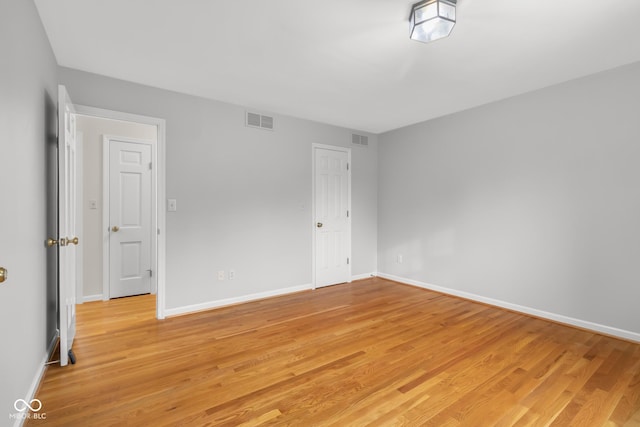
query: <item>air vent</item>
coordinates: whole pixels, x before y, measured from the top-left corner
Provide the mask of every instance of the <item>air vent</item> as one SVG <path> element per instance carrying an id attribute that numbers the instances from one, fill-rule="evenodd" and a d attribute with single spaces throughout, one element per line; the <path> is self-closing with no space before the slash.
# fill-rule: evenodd
<path id="1" fill-rule="evenodd" d="M 274 119 L 273 117 L 246 111 L 246 126 L 268 130 L 274 130 Z"/>
<path id="2" fill-rule="evenodd" d="M 273 130 L 274 122 L 274 121 L 273 117 L 261 115 L 261 118 L 260 127 L 266 129 Z"/>
<path id="3" fill-rule="evenodd" d="M 353 134 L 352 135 L 352 143 L 356 145 L 359 145 L 368 146 L 368 137 L 363 135 Z"/>

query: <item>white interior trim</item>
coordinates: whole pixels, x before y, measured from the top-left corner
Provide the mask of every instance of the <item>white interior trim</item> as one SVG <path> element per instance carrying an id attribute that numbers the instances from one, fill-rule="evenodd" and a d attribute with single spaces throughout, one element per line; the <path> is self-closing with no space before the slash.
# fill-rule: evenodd
<path id="1" fill-rule="evenodd" d="M 163 201 L 166 197 L 166 123 L 164 119 L 80 105 L 76 105 L 76 113 L 83 115 L 109 119 L 133 122 L 157 126 L 157 138 L 155 156 L 152 160 L 153 164 L 154 187 L 153 192 L 155 196 L 155 206 L 152 210 L 153 214 L 152 224 L 156 224 L 156 231 L 155 248 L 155 256 L 152 256 L 152 265 L 155 261 L 154 276 L 156 280 L 157 295 L 156 302 L 156 317 L 163 320 L 165 316 L 165 291 L 166 279 L 165 275 L 166 245 L 166 218 Z M 103 213 L 106 206 L 103 199 Z"/>
<path id="2" fill-rule="evenodd" d="M 85 240 L 83 231 L 84 223 L 84 203 L 83 190 L 84 184 L 84 163 L 83 159 L 84 153 L 84 136 L 82 132 L 76 132 L 76 226 L 75 235 L 81 243 Z M 84 294 L 84 277 L 83 279 L 84 261 L 83 250 L 76 250 L 76 304 L 81 304 L 85 301 L 82 297 Z"/>
<path id="3" fill-rule="evenodd" d="M 376 276 L 376 273 L 374 272 L 370 272 L 372 273 L 367 273 L 356 275 L 352 275 L 351 277 L 351 281 L 361 280 L 374 277 Z"/>
<path id="4" fill-rule="evenodd" d="M 103 216 L 102 220 L 103 240 L 103 292 L 102 297 L 105 302 L 110 299 L 110 204 L 110 145 L 113 140 L 137 144 L 148 145 L 151 149 L 151 158 L 154 165 L 156 157 L 156 145 L 154 141 L 115 135 L 103 135 Z M 151 238 L 151 268 L 153 273 L 151 277 L 151 294 L 157 294 L 157 276 L 155 273 L 157 270 L 157 233 L 155 233 L 155 238 Z M 151 200 L 152 212 L 154 207 L 158 206 L 156 198 L 156 186 L 157 174 L 152 165 L 151 176 Z M 152 215 L 151 230 L 157 230 L 157 215 Z"/>
<path id="5" fill-rule="evenodd" d="M 485 297 L 479 295 L 422 282 L 389 274 L 377 272 L 377 276 L 383 278 L 449 295 L 455 296 L 522 313 L 591 331 L 621 338 L 633 341 L 640 343 L 640 334 L 633 332 L 570 317 L 559 314 L 547 312 L 533 308 Z"/>
<path id="6" fill-rule="evenodd" d="M 313 289 L 311 284 L 307 284 L 305 285 L 297 286 L 256 293 L 243 296 L 224 299 L 191 305 L 168 309 L 165 310 L 165 316 L 175 316 L 227 306 L 232 305 L 259 300 L 267 298 L 289 294 Z"/>
<path id="7" fill-rule="evenodd" d="M 110 263 L 109 242 L 110 238 L 108 229 L 109 225 L 110 209 L 110 196 L 109 192 L 110 184 L 110 175 L 109 158 L 110 156 L 108 140 L 106 142 L 103 136 L 103 141 L 102 145 L 103 149 L 102 157 L 103 159 L 102 190 L 102 238 L 103 242 L 102 263 L 102 278 L 103 290 L 102 297 L 104 302 L 110 300 L 110 287 L 109 283 L 110 277 L 110 273 L 109 269 Z"/>
<path id="8" fill-rule="evenodd" d="M 54 336 L 49 344 L 46 352 L 39 366 L 31 383 L 27 392 L 27 395 L 22 398 L 27 402 L 29 402 L 34 398 L 46 371 L 48 361 L 52 355 L 59 337 L 59 330 Z M 20 427 L 24 424 L 25 418 L 17 417 L 14 422 L 13 427 Z"/>
<path id="9" fill-rule="evenodd" d="M 329 145 L 317 143 L 312 143 L 312 148 L 311 152 L 312 156 L 312 219 L 311 223 L 312 243 L 312 289 L 316 289 L 316 235 L 315 228 L 316 220 L 315 216 L 316 210 L 316 167 L 315 154 L 317 148 L 338 151 L 347 153 L 349 168 L 347 176 L 348 178 L 348 211 L 349 211 L 347 252 L 350 261 L 348 267 L 348 277 L 353 281 L 352 272 L 352 184 L 351 149 L 345 147 Z"/>
<path id="10" fill-rule="evenodd" d="M 98 294 L 94 295 L 84 296 L 82 299 L 82 301 L 86 303 L 87 302 L 102 301 L 103 299 L 103 295 L 101 294 Z"/>

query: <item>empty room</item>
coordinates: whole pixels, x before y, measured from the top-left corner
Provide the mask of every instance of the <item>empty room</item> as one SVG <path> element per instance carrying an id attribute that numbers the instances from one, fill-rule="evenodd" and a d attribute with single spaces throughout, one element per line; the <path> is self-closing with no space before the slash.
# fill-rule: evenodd
<path id="1" fill-rule="evenodd" d="M 632 1 L 327 0 L 208 1 L 194 0 L 0 0 L 0 339 L 0 426 L 270 426 L 640 426 L 640 5 Z"/>

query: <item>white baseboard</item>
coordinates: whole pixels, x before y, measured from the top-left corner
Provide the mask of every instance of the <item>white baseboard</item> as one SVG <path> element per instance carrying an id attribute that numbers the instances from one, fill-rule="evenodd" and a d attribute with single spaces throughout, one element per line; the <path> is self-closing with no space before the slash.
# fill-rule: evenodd
<path id="1" fill-rule="evenodd" d="M 97 294 L 99 295 L 93 295 L 85 296 L 81 299 L 83 303 L 97 301 L 102 301 L 103 299 L 103 295 L 101 294 Z"/>
<path id="2" fill-rule="evenodd" d="M 376 275 L 376 273 L 372 272 L 373 273 L 368 273 L 357 275 L 352 275 L 351 280 L 353 281 L 365 279 L 373 277 L 377 276 Z"/>
<path id="3" fill-rule="evenodd" d="M 45 354 L 35 374 L 31 384 L 24 399 L 27 402 L 31 402 L 34 398 L 37 390 L 43 378 L 45 371 L 47 365 L 46 364 L 50 357 L 54 349 L 58 336 L 59 335 L 55 334 L 52 340 L 49 344 Z M 14 422 L 14 427 L 22 427 L 26 418 L 17 417 Z"/>
<path id="4" fill-rule="evenodd" d="M 196 312 L 216 308 L 252 301 L 258 300 L 266 298 L 288 294 L 313 289 L 311 284 L 306 285 L 298 286 L 257 293 L 236 297 L 213 301 L 175 308 L 169 308 L 164 310 L 165 317 L 174 316 Z"/>
<path id="5" fill-rule="evenodd" d="M 544 311 L 503 301 L 485 297 L 479 295 L 422 282 L 389 274 L 377 272 L 377 276 L 383 278 L 414 286 L 483 303 L 542 318 L 588 330 L 637 342 L 640 342 L 640 333 L 624 330 L 609 326 L 595 323 L 558 314 Z"/>

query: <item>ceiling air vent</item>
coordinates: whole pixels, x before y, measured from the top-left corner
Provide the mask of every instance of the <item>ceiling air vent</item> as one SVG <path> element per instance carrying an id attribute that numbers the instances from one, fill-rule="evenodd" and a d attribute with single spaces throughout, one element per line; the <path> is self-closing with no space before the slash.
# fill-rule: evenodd
<path id="1" fill-rule="evenodd" d="M 356 145 L 359 145 L 368 146 L 368 137 L 363 135 L 353 134 L 352 135 L 352 143 Z"/>
<path id="2" fill-rule="evenodd" d="M 274 119 L 273 117 L 246 111 L 246 126 L 251 127 L 264 129 L 269 130 L 274 130 Z"/>

